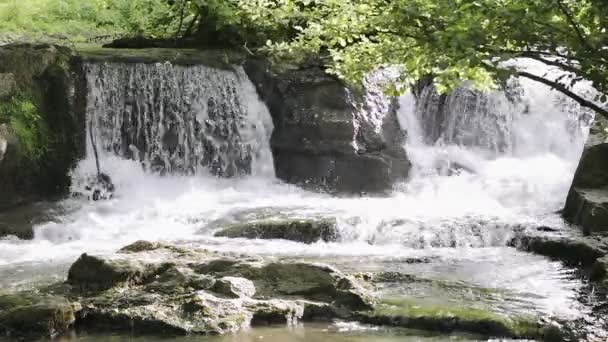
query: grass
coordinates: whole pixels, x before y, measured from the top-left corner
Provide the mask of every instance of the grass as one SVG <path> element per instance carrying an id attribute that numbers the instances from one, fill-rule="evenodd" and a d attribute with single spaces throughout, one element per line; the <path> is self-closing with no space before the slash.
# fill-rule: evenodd
<path id="1" fill-rule="evenodd" d="M 32 40 L 64 39 L 73 42 L 83 42 L 106 36 L 136 35 L 144 32 L 151 36 L 159 36 L 170 33 L 174 26 L 173 17 L 169 3 L 164 0 L 0 0 L 0 36 L 9 35 L 26 38 Z"/>

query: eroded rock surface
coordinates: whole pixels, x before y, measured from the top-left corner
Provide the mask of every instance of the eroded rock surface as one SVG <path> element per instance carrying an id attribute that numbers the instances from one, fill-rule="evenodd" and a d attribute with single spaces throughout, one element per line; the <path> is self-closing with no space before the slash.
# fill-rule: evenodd
<path id="1" fill-rule="evenodd" d="M 221 237 L 257 239 L 282 239 L 306 243 L 308 244 L 320 241 L 328 242 L 337 240 L 337 223 L 335 219 L 286 219 L 272 220 L 256 220 L 233 224 L 215 233 L 215 236 Z"/>
<path id="2" fill-rule="evenodd" d="M 270 111 L 275 127 L 271 140 L 276 174 L 280 179 L 309 188 L 339 193 L 384 192 L 390 190 L 394 183 L 408 176 L 410 165 L 403 147 L 404 135 L 397 120 L 397 105 L 395 100 L 386 97 L 370 83 L 363 93 L 348 88 L 338 80 L 326 74 L 321 67 L 313 63 L 292 67 L 273 67 L 265 60 L 250 60 L 244 67 Z"/>
<path id="3" fill-rule="evenodd" d="M 66 331 L 75 321 L 75 314 L 80 308 L 78 303 L 72 302 L 65 298 L 57 296 L 40 294 L 17 294 L 15 295 L 0 295 L 0 334 L 22 339 L 45 337 L 53 337 Z"/>
<path id="4" fill-rule="evenodd" d="M 99 329 L 127 329 L 145 333 L 166 333 L 177 334 L 200 333 L 223 333 L 236 330 L 254 324 L 284 323 L 304 319 L 325 319 L 337 317 L 348 317 L 352 312 L 371 308 L 372 299 L 361 282 L 327 265 L 299 262 L 287 262 L 238 257 L 201 250 L 187 250 L 172 246 L 140 241 L 124 248 L 112 256 L 97 256 L 84 254 L 71 266 L 67 282 L 72 285 L 74 299 L 82 303 L 83 308 L 78 314 L 78 325 Z"/>
<path id="5" fill-rule="evenodd" d="M 563 213 L 564 218 L 574 224 L 581 226 L 586 234 L 608 231 L 608 145 L 606 141 L 608 122 L 599 116 L 595 121 L 577 169 L 568 195 Z"/>

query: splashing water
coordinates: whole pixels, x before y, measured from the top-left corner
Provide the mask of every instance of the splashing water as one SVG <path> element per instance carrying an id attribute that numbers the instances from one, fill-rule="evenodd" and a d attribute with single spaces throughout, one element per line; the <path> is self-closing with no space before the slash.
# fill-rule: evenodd
<path id="1" fill-rule="evenodd" d="M 572 113 L 581 113 L 581 108 L 563 107 L 563 98 L 544 86 L 519 79 L 514 99 L 501 92 L 482 95 L 463 87 L 443 99 L 427 87 L 418 99 L 407 93 L 400 100 L 399 120 L 409 136 L 406 147 L 413 166 L 411 179 L 386 197 L 339 198 L 308 192 L 274 179 L 269 140 L 272 124 L 268 113 L 242 69 L 216 70 L 201 66 L 186 67 L 163 64 L 88 64 L 89 107 L 87 120 L 94 120 L 98 141 L 102 144 L 101 163 L 103 171 L 111 175 L 117 188 L 115 199 L 94 204 L 74 197 L 58 204 L 62 212 L 51 221 L 37 225 L 33 242 L 0 241 L 0 266 L 42 262 L 69 263 L 82 252 L 110 253 L 137 239 L 169 241 L 227 251 L 325 258 L 357 265 L 363 257 L 369 263 L 401 265 L 400 260 L 415 258 L 431 260 L 429 266 L 411 266 L 416 273 L 458 278 L 484 286 L 504 286 L 545 298 L 546 310 L 570 311 L 572 292 L 576 284 L 564 282 L 564 270 L 556 263 L 505 248 L 515 229 L 543 224 L 564 226 L 555 211 L 561 209 L 585 139 L 585 128 Z M 245 210 L 261 217 L 268 214 L 295 217 L 332 216 L 338 219 L 340 242 L 307 245 L 282 241 L 248 241 L 213 237 L 212 221 L 236 215 Z M 88 156 L 74 171 L 74 186 L 77 191 L 84 177 L 94 171 L 94 160 Z M 218 178 L 212 175 L 239 176 L 234 178 Z"/>

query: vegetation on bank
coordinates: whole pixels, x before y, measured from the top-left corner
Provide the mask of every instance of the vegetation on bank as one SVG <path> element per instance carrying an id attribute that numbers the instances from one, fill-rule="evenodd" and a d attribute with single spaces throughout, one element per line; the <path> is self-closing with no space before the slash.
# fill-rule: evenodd
<path id="1" fill-rule="evenodd" d="M 49 130 L 31 96 L 22 93 L 0 102 L 0 123 L 8 123 L 12 129 L 19 142 L 18 146 L 21 154 L 29 160 L 36 162 L 45 154 L 49 145 Z"/>
<path id="2" fill-rule="evenodd" d="M 145 35 L 150 37 L 163 36 L 172 30 L 174 12 L 170 3 L 164 0 L 0 0 L 0 33 L 17 35 L 32 39 L 58 38 L 68 40 L 72 42 L 82 42 L 109 37 L 118 37 L 128 35 Z"/>
<path id="3" fill-rule="evenodd" d="M 526 77 L 553 87 L 587 107 L 608 117 L 608 111 L 602 103 L 608 101 L 608 6 L 604 0 L 462 0 L 446 1 L 422 0 L 108 0 L 0 0 L 0 31 L 65 34 L 76 39 L 103 34 L 179 39 L 194 38 L 202 45 L 236 46 L 251 53 L 270 53 L 277 58 L 301 61 L 311 56 L 320 57 L 330 72 L 352 83 L 358 83 L 371 70 L 388 64 L 401 70 L 399 77 L 394 80 L 392 90 L 402 91 L 424 77 L 431 75 L 439 92 L 448 91 L 466 79 L 481 89 L 488 89 L 514 75 Z M 514 68 L 505 62 L 518 57 L 526 57 L 569 72 L 570 76 L 557 78 Z M 600 93 L 594 101 L 579 96 L 572 88 L 582 80 L 589 80 Z"/>

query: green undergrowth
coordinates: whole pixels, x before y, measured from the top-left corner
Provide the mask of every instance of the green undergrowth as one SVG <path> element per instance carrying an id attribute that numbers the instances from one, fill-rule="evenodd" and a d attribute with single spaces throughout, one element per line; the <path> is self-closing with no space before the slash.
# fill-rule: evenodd
<path id="1" fill-rule="evenodd" d="M 33 98 L 29 95 L 23 93 L 13 96 L 6 100 L 0 102 L 0 123 L 8 123 L 19 142 L 18 146 L 20 154 L 26 158 L 35 162 L 39 160 L 47 151 L 49 143 L 49 130 L 45 121 L 41 116 Z"/>
<path id="2" fill-rule="evenodd" d="M 160 36 L 167 35 L 174 31 L 170 1 L 162 0 L 15 0 L 0 0 L 0 34 L 11 34 L 32 39 L 61 38 L 76 42 L 85 41 L 109 35 L 114 36 L 128 34 L 146 33 L 151 36 Z"/>

